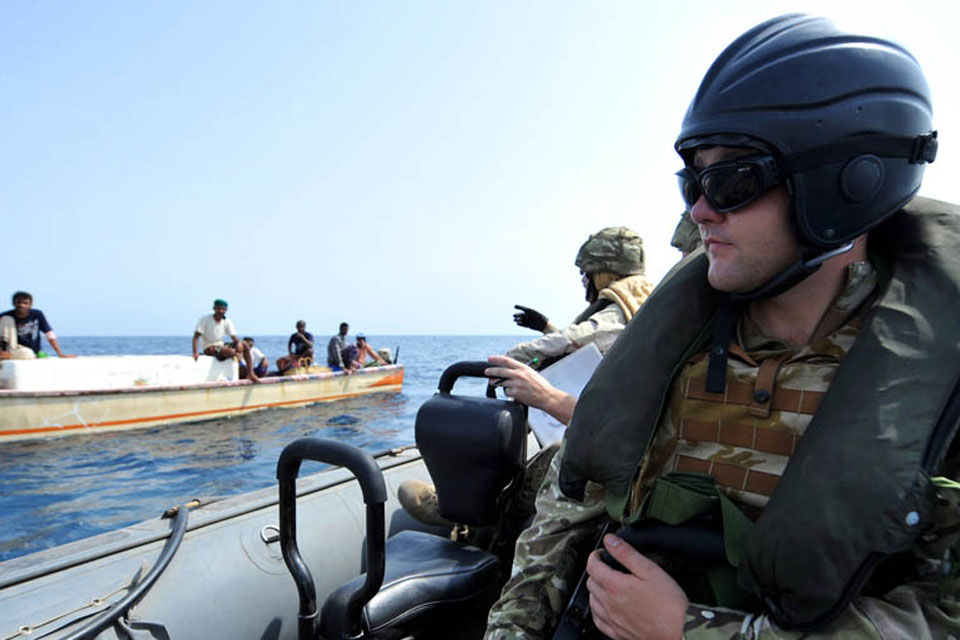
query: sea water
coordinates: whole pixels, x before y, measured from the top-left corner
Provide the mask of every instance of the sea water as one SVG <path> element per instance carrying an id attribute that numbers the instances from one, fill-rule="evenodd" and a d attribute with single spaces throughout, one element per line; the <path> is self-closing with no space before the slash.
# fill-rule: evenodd
<path id="1" fill-rule="evenodd" d="M 456 360 L 484 360 L 487 355 L 501 353 L 518 341 L 536 336 L 367 336 L 373 348 L 390 347 L 405 367 L 403 392 L 379 394 L 291 409 L 271 409 L 237 417 L 112 433 L 83 435 L 0 444 L 0 561 L 158 517 L 167 508 L 195 498 L 204 499 L 239 494 L 274 485 L 277 459 L 285 444 L 305 436 L 333 438 L 376 453 L 414 442 L 414 419 L 419 406 L 435 392 L 441 372 Z M 80 355 L 149 354 L 190 354 L 190 337 L 60 337 L 64 352 Z M 272 361 L 286 352 L 286 336 L 255 336 L 256 344 Z M 483 381 L 464 379 L 456 384 L 456 393 L 483 395 Z M 318 337 L 318 352 L 325 353 L 326 338 Z"/>

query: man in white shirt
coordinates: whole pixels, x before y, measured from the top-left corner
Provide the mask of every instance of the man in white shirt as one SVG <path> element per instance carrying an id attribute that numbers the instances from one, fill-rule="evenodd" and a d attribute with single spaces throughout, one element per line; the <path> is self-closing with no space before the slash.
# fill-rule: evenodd
<path id="1" fill-rule="evenodd" d="M 243 359 L 249 373 L 248 378 L 255 383 L 260 381 L 254 369 L 250 352 L 245 343 L 241 341 L 231 320 L 226 317 L 228 305 L 224 299 L 216 299 L 213 304 L 213 314 L 201 317 L 198 321 L 192 341 L 194 361 L 198 358 L 200 353 L 214 357 L 221 361 L 238 357 Z M 232 341 L 232 345 L 226 345 L 224 339 L 228 335 Z M 201 347 L 198 352 L 198 339 Z"/>
<path id="2" fill-rule="evenodd" d="M 253 371 L 257 376 L 266 376 L 269 366 L 269 361 L 266 355 L 255 346 L 254 338 L 250 337 L 244 337 L 242 341 L 248 349 L 254 366 Z M 247 376 L 245 364 L 241 362 L 241 378 L 249 377 Z"/>

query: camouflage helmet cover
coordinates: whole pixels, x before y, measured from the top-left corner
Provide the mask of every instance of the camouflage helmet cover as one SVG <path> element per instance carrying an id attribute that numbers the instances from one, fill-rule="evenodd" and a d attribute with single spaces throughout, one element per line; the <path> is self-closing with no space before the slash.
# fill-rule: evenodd
<path id="1" fill-rule="evenodd" d="M 671 239 L 671 245 L 682 252 L 685 255 L 694 251 L 701 245 L 701 238 L 698 226 L 692 219 L 689 212 L 685 211 L 681 213 L 681 218 L 676 227 L 673 235 Z"/>
<path id="2" fill-rule="evenodd" d="M 645 269 L 642 239 L 637 233 L 626 227 L 609 227 L 592 234 L 580 248 L 574 264 L 586 273 L 610 272 L 625 276 L 639 274 L 643 274 Z"/>

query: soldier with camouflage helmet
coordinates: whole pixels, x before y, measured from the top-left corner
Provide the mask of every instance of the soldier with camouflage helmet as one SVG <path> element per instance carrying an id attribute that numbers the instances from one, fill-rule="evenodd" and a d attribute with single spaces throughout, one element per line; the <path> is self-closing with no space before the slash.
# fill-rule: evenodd
<path id="1" fill-rule="evenodd" d="M 901 45 L 841 30 L 828 20 L 792 14 L 761 23 L 733 42 L 710 67 L 687 113 L 675 146 L 685 165 L 678 173 L 683 198 L 704 242 L 704 251 L 677 265 L 642 308 L 582 392 L 562 446 L 538 492 L 536 518 L 517 543 L 513 574 L 490 613 L 486 639 L 550 638 L 558 626 L 579 638 L 590 626 L 576 616 L 560 617 L 582 575 L 594 638 L 819 639 L 960 638 L 960 455 L 955 441 L 960 424 L 960 263 L 960 207 L 917 196 L 925 166 L 937 155 L 929 91 L 917 61 Z M 599 533 L 609 523 L 633 523 L 621 536 Z M 598 541 L 622 570 L 612 568 L 593 548 Z"/>
<path id="2" fill-rule="evenodd" d="M 549 322 L 547 318 L 535 310 L 517 305 L 518 312 L 513 316 L 518 325 L 542 331 L 545 335 L 533 341 L 518 344 L 507 351 L 505 355 L 525 364 L 546 362 L 568 354 L 587 344 L 594 343 L 602 354 L 606 352 L 649 295 L 655 285 L 644 276 L 645 268 L 642 238 L 627 227 L 609 227 L 592 234 L 579 249 L 574 264 L 580 269 L 588 307 L 576 317 L 570 325 L 561 329 Z"/>
<path id="3" fill-rule="evenodd" d="M 535 370 L 593 342 L 602 354 L 607 351 L 655 287 L 644 275 L 645 268 L 642 238 L 627 227 L 609 227 L 591 235 L 580 248 L 574 262 L 581 272 L 588 307 L 567 327 L 561 330 L 553 326 L 541 313 L 518 305 L 519 312 L 514 317 L 518 324 L 543 331 L 545 335 L 534 341 L 521 343 L 508 350 L 505 356 L 491 356 L 488 375 L 499 380 L 493 384 L 503 387 L 507 396 L 546 411 L 562 423 L 568 422 L 577 399 L 553 387 Z M 415 479 L 403 482 L 398 490 L 399 500 L 409 514 L 427 524 L 451 524 L 440 517 L 435 486 Z M 557 449 L 554 445 L 541 450 L 536 459 L 530 461 L 525 475 L 527 491 L 522 492 L 520 511 L 532 513 L 533 494 L 545 474 L 546 466 Z"/>

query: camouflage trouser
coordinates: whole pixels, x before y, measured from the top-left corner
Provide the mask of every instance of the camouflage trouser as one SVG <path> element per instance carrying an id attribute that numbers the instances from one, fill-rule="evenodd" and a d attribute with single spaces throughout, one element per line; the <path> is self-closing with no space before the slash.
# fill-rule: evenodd
<path id="1" fill-rule="evenodd" d="M 501 598 L 491 609 L 485 639 L 500 640 L 519 638 L 546 638 L 559 617 L 583 569 L 586 556 L 593 547 L 604 511 L 600 486 L 588 483 L 586 504 L 569 501 L 559 490 L 557 481 L 560 456 L 554 455 L 536 494 L 536 513 L 532 524 L 522 532 L 517 542 L 512 574 L 503 591 Z"/>
<path id="2" fill-rule="evenodd" d="M 524 470 L 524 478 L 516 499 L 516 505 L 517 513 L 524 515 L 526 520 L 536 512 L 535 503 L 537 493 L 546 476 L 553 458 L 560 448 L 560 442 L 556 442 L 537 452 L 527 463 Z"/>
<path id="3" fill-rule="evenodd" d="M 498 554 L 506 565 L 512 562 L 516 543 L 520 534 L 530 522 L 531 518 L 536 512 L 535 500 L 539 489 L 545 478 L 551 462 L 559 449 L 559 443 L 555 443 L 537 452 L 524 466 L 522 481 L 503 506 L 503 519 L 496 534 L 496 544 L 490 549 Z"/>

